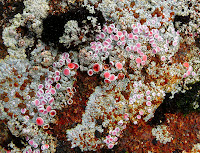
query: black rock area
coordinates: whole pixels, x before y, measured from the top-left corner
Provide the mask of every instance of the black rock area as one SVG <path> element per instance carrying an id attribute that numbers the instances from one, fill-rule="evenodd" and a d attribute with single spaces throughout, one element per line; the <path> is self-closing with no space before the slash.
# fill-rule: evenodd
<path id="1" fill-rule="evenodd" d="M 189 23 L 191 19 L 190 20 L 190 15 L 186 16 L 176 15 L 175 16 L 173 23 L 175 29 L 177 30 L 184 24 L 188 24 Z M 176 22 L 180 22 L 180 23 L 179 27 L 176 26 Z"/>
<path id="2" fill-rule="evenodd" d="M 21 143 L 26 141 L 22 139 L 23 138 L 17 137 L 13 135 L 12 134 L 6 124 L 2 121 L 0 121 L 0 145 L 6 149 L 8 149 L 8 150 L 12 148 L 8 147 L 8 144 L 12 142 L 19 148 L 21 149 L 21 148 L 25 147 L 23 143 Z"/>
<path id="3" fill-rule="evenodd" d="M 94 14 L 90 14 L 89 10 L 86 9 L 86 7 L 80 7 L 78 8 L 72 9 L 67 12 L 60 15 L 50 15 L 45 19 L 43 21 L 43 30 L 41 40 L 47 44 L 47 45 L 52 44 L 53 44 L 53 47 L 58 47 L 61 52 L 64 50 L 66 51 L 66 49 L 63 45 L 59 43 L 59 37 L 61 37 L 64 33 L 64 26 L 68 21 L 72 20 L 76 20 L 78 23 L 79 28 L 83 28 L 85 26 L 89 27 L 89 33 L 87 33 L 86 37 L 94 37 L 96 33 L 95 32 L 95 27 L 93 27 L 91 21 L 86 18 L 89 16 L 96 17 L 97 19 L 98 24 L 102 27 L 105 22 L 105 20 L 101 12 L 97 10 L 96 9 Z M 73 45 L 71 45 L 69 49 L 68 47 L 68 50 L 77 47 Z M 82 22 L 85 20 L 86 20 L 86 22 Z"/>
<path id="4" fill-rule="evenodd" d="M 197 104 L 200 105 L 200 99 L 199 95 L 200 89 L 200 82 L 197 82 L 197 83 L 189 85 L 187 86 L 193 88 L 191 89 L 186 91 L 185 93 L 179 92 L 175 94 L 173 99 L 168 98 L 172 95 L 171 93 L 167 93 L 163 102 L 157 109 L 154 114 L 154 117 L 147 123 L 150 124 L 152 126 L 161 124 L 166 121 L 165 114 L 168 113 L 173 113 L 171 114 L 177 113 L 181 113 L 187 115 L 188 113 L 195 112 L 200 112 L 200 108 L 198 108 L 195 110 L 193 106 L 193 102 L 199 103 Z"/>

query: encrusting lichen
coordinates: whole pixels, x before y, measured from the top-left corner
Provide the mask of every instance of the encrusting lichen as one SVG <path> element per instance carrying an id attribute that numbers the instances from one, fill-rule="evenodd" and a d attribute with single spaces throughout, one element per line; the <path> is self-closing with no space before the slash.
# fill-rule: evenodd
<path id="1" fill-rule="evenodd" d="M 24 11 L 15 15 L 3 29 L 2 36 L 3 41 L 9 55 L 0 61 L 0 119 L 14 137 L 20 138 L 21 148 L 13 141 L 9 141 L 6 148 L 14 152 L 20 151 L 24 153 L 55 152 L 60 149 L 60 143 L 68 143 L 65 147 L 74 151 L 78 148 L 82 151 L 95 151 L 100 152 L 104 149 L 121 150 L 123 138 L 127 139 L 127 131 L 129 130 L 141 132 L 142 127 L 147 128 L 146 122 L 151 121 L 166 97 L 171 92 L 169 99 L 174 97 L 181 91 L 189 90 L 186 85 L 199 82 L 200 66 L 199 57 L 200 53 L 197 41 L 199 37 L 199 15 L 195 0 L 189 2 L 185 0 L 181 1 L 147 0 L 137 1 L 122 0 L 112 1 L 108 0 L 96 1 L 91 0 L 72 4 L 64 1 L 30 0 L 24 0 Z M 165 125 L 156 125 L 158 126 L 147 130 L 151 136 L 142 133 L 141 138 L 146 140 L 138 145 L 144 147 L 146 152 L 154 151 L 153 147 L 145 146 L 151 139 L 153 144 L 162 143 L 164 147 L 178 139 L 172 131 L 173 127 Z M 198 107 L 199 103 L 198 98 L 190 106 Z M 136 150 L 130 146 L 126 149 L 132 152 Z M 52 6 L 56 2 L 60 7 Z M 197 143 L 192 150 L 197 150 Z M 134 139 L 132 135 L 128 140 Z M 167 118 L 167 123 L 171 120 Z M 140 148 L 136 151 L 141 152 Z"/>

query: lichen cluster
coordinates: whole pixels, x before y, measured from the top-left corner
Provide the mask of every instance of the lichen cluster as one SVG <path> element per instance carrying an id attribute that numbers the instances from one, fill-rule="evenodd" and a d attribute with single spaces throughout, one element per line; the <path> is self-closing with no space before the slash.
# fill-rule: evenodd
<path id="1" fill-rule="evenodd" d="M 82 1 L 24 0 L 21 11 L 17 11 L 9 21 L 3 21 L 2 39 L 7 56 L 0 60 L 0 129 L 5 127 L 5 137 L 0 139 L 4 144 L 0 143 L 2 147 L 1 151 L 21 152 L 25 153 L 54 152 L 61 150 L 65 152 L 90 151 L 104 152 L 111 151 L 119 152 L 123 150 L 123 144 L 126 151 L 136 151 L 141 152 L 141 148 L 145 147 L 144 152 L 155 152 L 159 150 L 149 146 L 163 143 L 167 147 L 177 139 L 176 134 L 172 130 L 174 126 L 158 125 L 154 128 L 145 124 L 153 124 L 153 118 L 157 113 L 159 108 L 165 104 L 167 98 L 174 98 L 180 92 L 190 93 L 187 85 L 199 82 L 200 64 L 199 36 L 200 32 L 199 3 L 195 0 L 188 1 L 140 0 L 131 1 L 127 0 L 103 0 L 99 1 L 89 0 Z M 193 107 L 198 113 L 199 97 L 193 95 L 196 99 L 190 104 L 182 102 L 172 105 L 179 109 L 179 104 Z M 139 148 L 134 148 L 140 134 L 143 141 L 138 144 Z M 197 150 L 200 144 L 196 144 L 189 150 Z M 167 117 L 167 123 L 179 116 L 174 115 L 171 119 Z M 135 145 L 129 146 L 123 142 L 123 138 L 128 142 Z M 8 7 L 4 1 L 0 6 Z M 192 139 L 199 141 L 199 135 Z M 148 140 L 152 140 L 152 145 L 144 146 L 149 144 Z M 181 146 L 181 149 L 189 149 Z M 172 96 L 167 97 L 170 92 Z M 5 10 L 4 17 L 7 15 Z"/>

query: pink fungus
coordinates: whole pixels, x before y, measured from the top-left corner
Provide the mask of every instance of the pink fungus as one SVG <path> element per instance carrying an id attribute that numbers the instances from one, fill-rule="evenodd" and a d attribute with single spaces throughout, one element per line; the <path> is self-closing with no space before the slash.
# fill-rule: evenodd
<path id="1" fill-rule="evenodd" d="M 54 102 L 54 98 L 52 98 L 54 97 L 50 98 L 49 103 L 50 104 L 52 104 Z"/>
<path id="2" fill-rule="evenodd" d="M 114 146 L 114 144 L 109 144 L 108 147 L 110 149 L 112 149 Z"/>
<path id="3" fill-rule="evenodd" d="M 100 38 L 103 38 L 101 39 L 105 38 L 105 34 L 103 33 L 101 33 L 100 36 Z"/>
<path id="4" fill-rule="evenodd" d="M 109 43 L 111 43 L 113 41 L 109 38 L 108 38 L 105 40 Z"/>
<path id="5" fill-rule="evenodd" d="M 126 43 L 124 40 L 121 45 L 124 46 Z"/>
<path id="6" fill-rule="evenodd" d="M 43 144 L 41 147 L 41 150 L 45 150 L 45 148 Z"/>
<path id="7" fill-rule="evenodd" d="M 118 140 L 117 136 L 116 138 L 115 136 L 113 140 L 116 142 Z"/>
<path id="8" fill-rule="evenodd" d="M 48 113 L 45 109 L 42 114 L 46 115 Z"/>
<path id="9" fill-rule="evenodd" d="M 166 60 L 165 56 L 161 56 L 161 60 L 164 61 Z"/>
<path id="10" fill-rule="evenodd" d="M 118 31 L 117 34 L 120 38 L 123 34 L 121 31 Z"/>
<path id="11" fill-rule="evenodd" d="M 126 112 L 124 115 L 124 119 L 127 120 L 129 116 Z"/>
<path id="12" fill-rule="evenodd" d="M 59 71 L 55 71 L 55 75 L 59 76 L 60 74 L 60 72 Z"/>
<path id="13" fill-rule="evenodd" d="M 109 135 L 105 137 L 107 138 L 105 139 L 110 139 L 112 137 Z M 109 132 L 110 134 L 110 131 Z"/>
<path id="14" fill-rule="evenodd" d="M 46 111 L 49 112 L 50 112 L 52 107 L 49 105 L 48 107 L 47 105 Z"/>
<path id="15" fill-rule="evenodd" d="M 143 115 L 144 113 L 143 109 L 142 111 L 141 109 L 139 112 L 140 115 Z"/>
<path id="16" fill-rule="evenodd" d="M 149 101 L 147 101 L 146 104 L 147 106 L 151 106 L 151 102 Z"/>
<path id="17" fill-rule="evenodd" d="M 163 39 L 160 35 L 158 38 L 158 41 L 162 41 Z"/>
<path id="18" fill-rule="evenodd" d="M 123 124 L 123 120 L 120 120 L 118 123 L 118 125 L 122 126 Z"/>
<path id="19" fill-rule="evenodd" d="M 107 50 L 106 46 L 105 48 L 104 46 L 103 51 L 106 52 Z"/>
<path id="20" fill-rule="evenodd" d="M 38 89 L 42 89 L 44 87 L 43 84 L 39 84 L 38 87 Z"/>
<path id="21" fill-rule="evenodd" d="M 117 69 L 121 70 L 123 67 L 123 65 L 119 62 L 118 61 L 115 65 Z"/>
<path id="22" fill-rule="evenodd" d="M 116 77 L 115 76 L 113 73 L 112 75 L 110 75 L 109 79 L 111 80 L 109 81 L 114 81 Z"/>
<path id="23" fill-rule="evenodd" d="M 113 142 L 113 138 L 112 137 L 108 140 L 111 142 Z"/>
<path id="24" fill-rule="evenodd" d="M 150 94 L 150 90 L 147 90 L 146 93 L 148 96 Z"/>
<path id="25" fill-rule="evenodd" d="M 70 69 L 74 69 L 75 67 L 74 63 L 68 63 L 68 68 Z"/>
<path id="26" fill-rule="evenodd" d="M 123 36 L 119 39 L 122 41 L 125 41 L 125 36 Z"/>
<path id="27" fill-rule="evenodd" d="M 147 61 L 147 55 L 143 55 L 142 59 L 143 61 Z"/>
<path id="28" fill-rule="evenodd" d="M 75 67 L 73 68 L 78 69 L 79 67 L 80 66 L 76 63 L 74 63 Z"/>
<path id="29" fill-rule="evenodd" d="M 110 44 L 106 41 L 104 41 L 103 44 L 104 46 L 108 46 Z"/>
<path id="30" fill-rule="evenodd" d="M 70 70 L 67 68 L 65 68 L 63 72 L 65 76 L 68 76 L 70 74 Z"/>
<path id="31" fill-rule="evenodd" d="M 156 47 L 156 51 L 159 52 L 160 52 L 160 47 Z"/>
<path id="32" fill-rule="evenodd" d="M 95 72 L 99 72 L 101 69 L 100 65 L 97 63 L 96 62 L 93 66 L 93 71 Z"/>
<path id="33" fill-rule="evenodd" d="M 63 52 L 63 56 L 66 58 L 70 57 L 69 56 L 69 54 L 65 52 L 64 54 Z"/>
<path id="34" fill-rule="evenodd" d="M 154 40 L 152 39 L 148 42 L 151 44 L 155 43 L 154 42 Z"/>
<path id="35" fill-rule="evenodd" d="M 152 51 L 153 54 L 156 54 L 157 52 L 154 48 Z"/>
<path id="36" fill-rule="evenodd" d="M 142 62 L 141 58 L 137 57 L 139 58 L 136 58 L 136 63 L 139 64 Z"/>
<path id="37" fill-rule="evenodd" d="M 21 111 L 22 114 L 25 114 L 26 110 L 26 108 L 22 108 Z"/>
<path id="38" fill-rule="evenodd" d="M 67 104 L 71 105 L 73 102 L 73 100 L 72 99 L 68 99 Z"/>
<path id="39" fill-rule="evenodd" d="M 51 89 L 50 90 L 51 94 L 53 94 L 53 96 L 56 92 L 57 91 L 53 88 Z"/>
<path id="40" fill-rule="evenodd" d="M 128 35 L 128 39 L 133 39 L 134 37 L 133 33 L 129 33 Z"/>
<path id="41" fill-rule="evenodd" d="M 93 74 L 93 70 L 91 69 L 90 68 L 87 72 L 89 76 L 92 76 Z"/>
<path id="42" fill-rule="evenodd" d="M 137 125 L 137 121 L 134 121 L 134 124 Z"/>
<path id="43" fill-rule="evenodd" d="M 189 63 L 187 62 L 183 63 L 183 67 L 184 65 L 187 69 L 189 67 Z"/>
<path id="44" fill-rule="evenodd" d="M 136 26 L 133 30 L 133 31 L 135 34 L 139 32 L 139 30 Z"/>
<path id="45" fill-rule="evenodd" d="M 151 100 L 151 96 L 147 96 L 146 98 L 147 100 Z"/>
<path id="46" fill-rule="evenodd" d="M 136 115 L 137 119 L 141 119 L 141 115 L 137 115 L 137 117 Z"/>
<path id="47" fill-rule="evenodd" d="M 138 50 L 137 46 L 134 46 L 133 49 L 135 51 L 137 51 Z"/>
<path id="48" fill-rule="evenodd" d="M 104 26 L 102 30 L 105 32 L 107 32 L 107 26 Z"/>
<path id="49" fill-rule="evenodd" d="M 111 34 L 110 37 L 111 40 L 115 39 L 114 38 L 114 34 Z"/>
<path id="50" fill-rule="evenodd" d="M 48 149 L 50 147 L 48 146 L 50 145 L 46 144 L 44 145 L 45 149 Z"/>
<path id="51" fill-rule="evenodd" d="M 60 89 L 61 88 L 61 84 L 59 83 L 56 84 L 56 89 Z"/>
<path id="52" fill-rule="evenodd" d="M 137 97 L 139 100 L 141 98 L 140 94 L 138 94 Z"/>
<path id="53" fill-rule="evenodd" d="M 36 124 L 40 126 L 42 126 L 44 124 L 44 120 L 40 117 L 39 116 L 36 120 Z"/>
<path id="54" fill-rule="evenodd" d="M 157 45 L 154 43 L 153 42 L 152 47 L 156 47 Z"/>
<path id="55" fill-rule="evenodd" d="M 110 74 L 110 72 L 106 71 L 104 74 L 105 79 L 106 78 L 109 78 Z"/>
<path id="56" fill-rule="evenodd" d="M 68 58 L 66 59 L 67 63 L 70 63 L 72 61 L 70 60 L 72 59 Z"/>
<path id="57" fill-rule="evenodd" d="M 119 132 L 120 130 L 119 126 L 118 128 L 117 126 L 115 129 L 116 132 Z"/>
<path id="58" fill-rule="evenodd" d="M 106 139 L 103 141 L 107 144 L 109 144 L 110 143 L 108 139 Z"/>
<path id="59" fill-rule="evenodd" d="M 104 79 L 104 83 L 110 83 L 112 82 L 108 79 Z"/>
<path id="60" fill-rule="evenodd" d="M 112 132 L 112 135 L 116 135 L 117 133 L 114 129 Z"/>
<path id="61" fill-rule="evenodd" d="M 160 35 L 156 34 L 153 36 L 157 39 L 159 36 Z"/>
<path id="62" fill-rule="evenodd" d="M 194 72 L 192 72 L 192 76 L 195 76 L 197 74 Z"/>
<path id="63" fill-rule="evenodd" d="M 130 51 L 131 50 L 129 46 L 126 46 L 126 51 Z"/>
<path id="64" fill-rule="evenodd" d="M 123 30 L 123 35 L 126 36 L 127 36 L 127 31 L 125 30 Z"/>
<path id="65" fill-rule="evenodd" d="M 52 117 L 56 115 L 56 111 L 54 110 L 52 110 L 51 109 L 50 114 Z"/>
<path id="66" fill-rule="evenodd" d="M 39 108 L 38 111 L 39 113 L 43 113 L 44 112 L 44 108 Z"/>
<path id="67" fill-rule="evenodd" d="M 112 30 L 109 26 L 107 31 L 110 35 L 112 32 Z"/>
<path id="68" fill-rule="evenodd" d="M 35 106 L 38 106 L 40 103 L 41 102 L 37 99 L 36 98 L 34 102 Z"/>
<path id="69" fill-rule="evenodd" d="M 96 48 L 95 44 L 94 46 L 89 47 L 93 50 L 97 49 Z"/>
<path id="70" fill-rule="evenodd" d="M 189 70 L 186 72 L 187 76 L 189 76 L 191 72 Z"/>
<path id="71" fill-rule="evenodd" d="M 38 146 L 38 144 L 36 143 L 32 146 L 35 148 L 39 147 Z"/>
<path id="72" fill-rule="evenodd" d="M 138 40 L 138 36 L 136 35 L 134 35 L 133 38 L 134 40 Z"/>
<path id="73" fill-rule="evenodd" d="M 33 145 L 34 143 L 34 141 L 32 139 L 28 141 L 29 145 Z"/>
<path id="74" fill-rule="evenodd" d="M 68 87 L 66 88 L 68 93 L 72 91 L 71 87 Z"/>
<path id="75" fill-rule="evenodd" d="M 138 54 L 141 54 L 141 52 L 142 54 L 141 49 L 138 48 L 137 51 Z"/>
<path id="76" fill-rule="evenodd" d="M 177 46 L 177 41 L 175 41 L 171 44 L 174 46 Z"/>
<path id="77" fill-rule="evenodd" d="M 116 41 L 120 40 L 119 39 L 119 38 L 116 34 L 114 37 L 115 42 Z"/>

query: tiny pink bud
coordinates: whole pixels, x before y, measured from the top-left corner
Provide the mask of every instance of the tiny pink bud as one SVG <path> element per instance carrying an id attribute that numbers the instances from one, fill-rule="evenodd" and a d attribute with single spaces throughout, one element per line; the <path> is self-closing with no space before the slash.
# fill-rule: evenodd
<path id="1" fill-rule="evenodd" d="M 92 76 L 93 74 L 93 70 L 91 69 L 90 68 L 87 72 L 89 76 Z"/>
<path id="2" fill-rule="evenodd" d="M 117 62 L 115 66 L 117 66 L 115 67 L 120 70 L 124 67 L 123 66 L 120 62 Z"/>
<path id="3" fill-rule="evenodd" d="M 36 120 L 36 124 L 40 126 L 42 126 L 44 124 L 44 120 L 40 117 L 39 116 Z"/>
<path id="4" fill-rule="evenodd" d="M 110 74 L 107 70 L 104 74 L 105 79 L 106 78 L 109 78 Z"/>
<path id="5" fill-rule="evenodd" d="M 53 88 L 51 89 L 50 90 L 51 94 L 53 94 L 53 96 L 56 92 L 57 91 Z"/>
<path id="6" fill-rule="evenodd" d="M 75 68 L 75 64 L 73 63 L 68 63 L 68 68 L 70 69 L 74 69 Z"/>
<path id="7" fill-rule="evenodd" d="M 65 76 L 68 76 L 70 74 L 70 70 L 67 68 L 65 68 L 63 72 Z"/>
<path id="8" fill-rule="evenodd" d="M 56 111 L 55 110 L 51 110 L 50 112 L 50 116 L 52 116 L 52 117 L 56 115 Z"/>
<path id="9" fill-rule="evenodd" d="M 55 71 L 55 75 L 59 76 L 60 74 L 60 72 L 59 71 Z"/>
<path id="10" fill-rule="evenodd" d="M 151 106 L 151 102 L 149 101 L 147 101 L 146 104 L 147 106 Z"/>
<path id="11" fill-rule="evenodd" d="M 52 107 L 50 105 L 49 106 L 48 105 L 46 109 L 48 113 L 49 112 L 50 112 Z"/>

